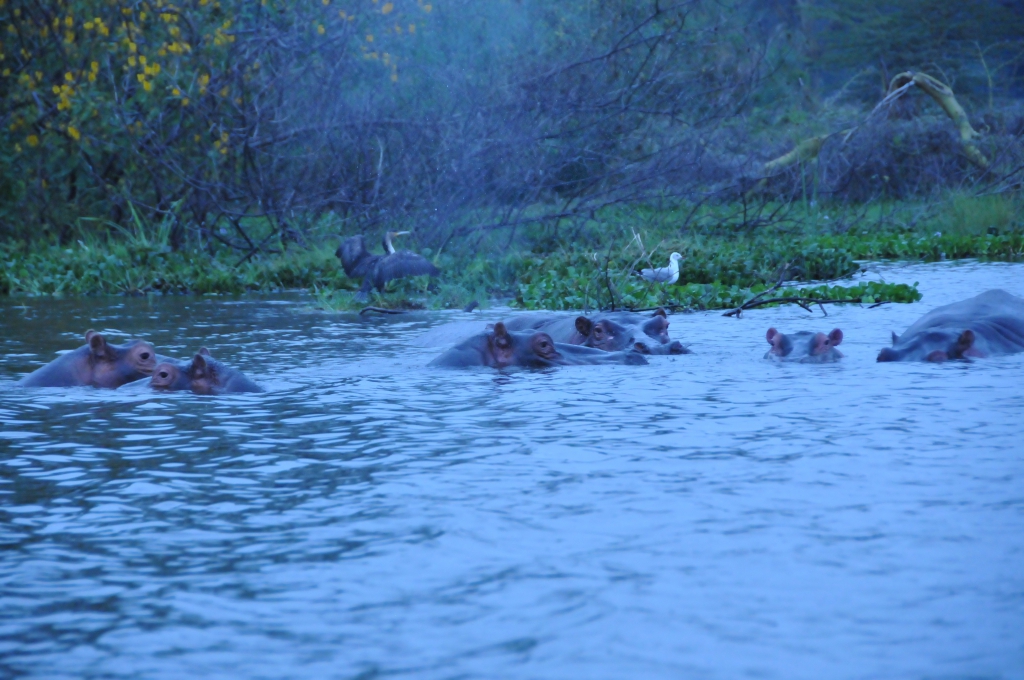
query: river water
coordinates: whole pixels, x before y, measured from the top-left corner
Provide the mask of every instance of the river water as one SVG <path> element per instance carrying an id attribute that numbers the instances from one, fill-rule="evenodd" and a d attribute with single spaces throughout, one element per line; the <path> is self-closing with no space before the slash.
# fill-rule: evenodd
<path id="1" fill-rule="evenodd" d="M 1024 296 L 1024 265 L 967 263 L 874 267 L 867 277 L 919 283 L 925 299 L 912 305 L 829 307 L 829 318 L 793 307 L 752 311 L 737 320 L 711 313 L 672 316 L 672 336 L 690 344 L 693 355 L 651 358 L 651 366 L 572 367 L 539 371 L 441 370 L 424 367 L 439 350 L 416 344 L 423 331 L 470 315 L 432 312 L 370 319 L 316 312 L 302 296 L 45 299 L 0 300 L 0 677 L 91 678 L 370 678 L 382 676 L 437 678 L 1024 678 L 1024 355 L 946 365 L 874 363 L 876 351 L 929 309 L 997 286 Z M 86 328 L 150 339 L 162 353 L 184 357 L 203 345 L 268 388 L 266 394 L 217 397 L 152 393 L 141 383 L 117 390 L 18 388 L 14 379 L 81 341 Z M 843 329 L 845 359 L 837 365 L 778 365 L 763 360 L 765 330 L 773 325 L 784 331 Z M 515 313 L 486 309 L 481 320 Z"/>

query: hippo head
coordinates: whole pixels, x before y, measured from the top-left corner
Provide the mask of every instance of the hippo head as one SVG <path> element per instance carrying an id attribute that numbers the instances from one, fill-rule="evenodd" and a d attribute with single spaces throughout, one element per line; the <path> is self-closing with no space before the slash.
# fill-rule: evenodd
<path id="1" fill-rule="evenodd" d="M 555 347 L 555 343 L 547 333 L 537 332 L 529 334 L 523 333 L 510 333 L 503 322 L 497 322 L 487 337 L 488 349 L 495 366 L 501 368 L 514 365 L 532 367 L 545 367 L 554 365 L 563 358 Z"/>
<path id="2" fill-rule="evenodd" d="M 103 335 L 93 330 L 88 330 L 85 337 L 89 350 L 89 362 L 92 368 L 93 382 L 96 386 L 115 388 L 121 385 L 141 379 L 152 374 L 156 364 L 156 351 L 151 343 L 137 339 L 121 345 L 111 345 Z"/>
<path id="3" fill-rule="evenodd" d="M 975 346 L 976 336 L 972 330 L 967 329 L 959 333 L 948 330 L 933 330 L 917 334 L 910 338 L 901 340 L 894 332 L 892 335 L 893 347 L 881 349 L 877 357 L 877 362 L 886 362 L 908 360 L 912 361 L 921 360 L 932 362 L 938 362 L 984 356 Z"/>
<path id="4" fill-rule="evenodd" d="M 602 319 L 595 322 L 584 316 L 579 316 L 575 321 L 575 326 L 578 333 L 584 338 L 583 345 L 610 352 L 625 350 L 634 340 L 631 330 L 609 319 Z"/>
<path id="5" fill-rule="evenodd" d="M 661 344 L 670 344 L 670 339 L 668 331 L 669 325 L 666 312 L 663 308 L 659 307 L 652 315 L 650 319 L 641 324 L 641 330 L 648 336 Z"/>
<path id="6" fill-rule="evenodd" d="M 829 334 L 804 332 L 789 334 L 783 334 L 773 327 L 766 332 L 766 339 L 772 347 L 764 358 L 771 358 L 782 359 L 807 363 L 818 363 L 832 361 L 842 358 L 843 354 L 835 348 L 843 341 L 843 332 L 837 328 L 832 330 Z"/>
<path id="7" fill-rule="evenodd" d="M 204 394 L 210 394 L 218 384 L 215 365 L 208 349 L 203 346 L 193 358 L 190 363 L 180 365 L 170 362 L 163 362 L 155 368 L 150 384 L 153 388 L 171 391 L 190 390 L 197 393 Z"/>

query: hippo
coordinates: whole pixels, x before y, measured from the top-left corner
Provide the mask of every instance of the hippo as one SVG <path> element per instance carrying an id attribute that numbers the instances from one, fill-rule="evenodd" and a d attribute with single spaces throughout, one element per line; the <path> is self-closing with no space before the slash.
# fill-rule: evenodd
<path id="1" fill-rule="evenodd" d="M 172 391 L 189 390 L 198 394 L 214 394 L 256 392 L 264 392 L 261 388 L 240 372 L 213 359 L 208 349 L 203 346 L 190 362 L 165 361 L 156 366 L 149 386 L 155 389 Z"/>
<path id="2" fill-rule="evenodd" d="M 678 341 L 671 341 L 668 334 L 669 323 L 664 309 L 660 308 L 650 316 L 632 312 L 614 312 L 598 314 L 594 317 L 563 315 L 544 313 L 521 315 L 506 323 L 506 327 L 511 331 L 534 330 L 547 332 L 557 342 L 585 346 L 612 352 L 617 351 L 633 350 L 646 354 L 686 354 L 691 352 Z"/>
<path id="3" fill-rule="evenodd" d="M 922 361 L 937 362 L 1003 355 L 1024 351 L 1024 300 L 1003 290 L 993 289 L 971 298 L 937 308 L 926 314 L 899 336 L 892 334 L 892 347 L 882 349 L 877 356 L 877 362 L 904 361 Z"/>
<path id="4" fill-rule="evenodd" d="M 517 332 L 509 331 L 505 323 L 499 321 L 489 330 L 466 339 L 430 362 L 429 366 L 444 367 L 460 367 L 485 366 L 499 369 L 514 366 L 534 368 L 568 365 L 619 364 L 640 365 L 647 364 L 646 359 L 637 352 L 609 352 L 583 346 L 554 342 L 548 333 L 541 331 L 529 331 Z"/>
<path id="5" fill-rule="evenodd" d="M 85 335 L 86 344 L 59 357 L 22 378 L 18 384 L 25 387 L 56 387 L 89 386 L 101 388 L 114 388 L 150 376 L 157 364 L 158 356 L 152 344 L 142 340 L 132 340 L 120 345 L 110 344 L 103 335 L 90 329 Z"/>
<path id="6" fill-rule="evenodd" d="M 789 361 L 803 363 L 827 363 L 837 361 L 845 356 L 836 347 L 843 341 L 843 333 L 839 328 L 834 329 L 828 334 L 803 331 L 786 335 L 773 328 L 769 328 L 766 334 L 766 339 L 772 347 L 764 356 L 765 359 L 774 359 L 780 361 Z"/>

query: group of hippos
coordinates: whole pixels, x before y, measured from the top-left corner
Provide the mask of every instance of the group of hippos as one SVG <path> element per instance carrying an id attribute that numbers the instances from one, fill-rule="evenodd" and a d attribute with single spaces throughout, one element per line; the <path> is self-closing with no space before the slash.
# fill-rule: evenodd
<path id="1" fill-rule="evenodd" d="M 669 321 L 663 308 L 649 315 L 624 311 L 599 314 L 593 317 L 548 313 L 525 314 L 487 326 L 485 330 L 463 339 L 428 364 L 440 367 L 520 367 L 538 368 L 567 365 L 620 364 L 647 364 L 647 354 L 688 354 L 689 350 L 668 334 Z M 86 345 L 66 353 L 22 378 L 18 383 L 25 387 L 55 387 L 86 386 L 113 388 L 149 377 L 152 389 L 212 394 L 264 391 L 242 373 L 214 359 L 206 348 L 201 348 L 190 360 L 180 361 L 157 354 L 153 345 L 144 340 L 133 340 L 121 345 L 110 344 L 103 335 L 91 330 L 86 333 Z M 892 334 L 892 346 L 880 350 L 876 361 L 920 361 L 937 362 L 1004 355 L 1024 351 L 1024 300 L 1001 290 L 990 290 L 978 296 L 933 309 L 900 335 Z M 843 331 L 782 333 L 771 327 L 765 335 L 770 347 L 764 358 L 805 363 L 835 362 L 844 357 L 837 347 L 843 341 Z"/>

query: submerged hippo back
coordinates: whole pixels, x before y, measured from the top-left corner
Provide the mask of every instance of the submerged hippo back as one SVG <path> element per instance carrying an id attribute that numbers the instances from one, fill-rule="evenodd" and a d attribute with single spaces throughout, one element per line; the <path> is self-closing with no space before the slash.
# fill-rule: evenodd
<path id="1" fill-rule="evenodd" d="M 893 346 L 880 351 L 877 360 L 881 362 L 896 361 L 940 361 L 1009 354 L 1024 351 L 1024 300 L 999 289 L 988 291 L 972 298 L 936 308 L 911 325 L 900 337 L 893 334 Z"/>

